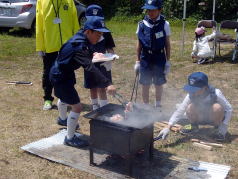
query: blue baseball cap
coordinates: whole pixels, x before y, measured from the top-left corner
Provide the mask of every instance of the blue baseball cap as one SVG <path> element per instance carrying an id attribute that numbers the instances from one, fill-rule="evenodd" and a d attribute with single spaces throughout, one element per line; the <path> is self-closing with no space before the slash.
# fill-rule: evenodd
<path id="1" fill-rule="evenodd" d="M 162 7 L 162 3 L 163 5 L 162 0 L 145 0 L 145 3 L 143 7 L 141 8 L 144 9 L 153 10 L 157 9 L 161 9 Z"/>
<path id="2" fill-rule="evenodd" d="M 89 5 L 86 9 L 85 15 L 87 19 L 88 18 L 93 16 L 97 16 L 99 18 L 104 19 L 103 11 L 101 7 L 99 5 L 91 4 L 93 5 Z"/>
<path id="3" fill-rule="evenodd" d="M 190 74 L 188 78 L 188 84 L 184 86 L 184 90 L 188 92 L 189 93 L 194 93 L 201 89 L 202 88 L 208 86 L 208 78 L 206 74 L 202 72 L 195 72 L 191 74 Z"/>
<path id="4" fill-rule="evenodd" d="M 110 32 L 110 30 L 109 30 L 105 27 L 105 23 L 103 19 L 97 17 L 97 16 L 93 16 L 89 18 L 88 17 L 84 25 L 84 30 L 93 30 L 101 32 Z"/>

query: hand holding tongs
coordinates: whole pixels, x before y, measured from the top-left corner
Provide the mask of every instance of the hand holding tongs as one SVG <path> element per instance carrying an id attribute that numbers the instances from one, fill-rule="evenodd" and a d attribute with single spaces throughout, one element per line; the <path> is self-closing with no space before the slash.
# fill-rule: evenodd
<path id="1" fill-rule="evenodd" d="M 125 109 L 128 102 L 125 100 L 123 99 L 125 98 L 121 97 L 123 96 L 117 93 L 116 93 L 112 96 L 117 99 L 119 103 L 120 103 L 124 106 L 122 107 L 125 107 Z"/>

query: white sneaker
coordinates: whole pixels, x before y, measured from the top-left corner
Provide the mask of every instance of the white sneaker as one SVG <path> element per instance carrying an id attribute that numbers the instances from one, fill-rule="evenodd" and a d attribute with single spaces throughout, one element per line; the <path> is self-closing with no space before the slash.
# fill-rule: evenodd
<path id="1" fill-rule="evenodd" d="M 47 99 L 44 103 L 43 108 L 43 110 L 51 110 L 52 108 L 52 101 L 48 100 Z"/>

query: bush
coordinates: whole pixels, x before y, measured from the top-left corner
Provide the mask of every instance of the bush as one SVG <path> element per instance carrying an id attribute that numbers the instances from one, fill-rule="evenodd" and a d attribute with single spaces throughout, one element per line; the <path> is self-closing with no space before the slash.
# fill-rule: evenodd
<path id="1" fill-rule="evenodd" d="M 86 5 L 95 4 L 102 6 L 106 18 L 121 19 L 128 21 L 127 18 L 132 19 L 136 19 L 136 17 L 141 16 L 142 12 L 141 8 L 144 4 L 144 0 L 82 0 Z M 203 19 L 212 19 L 213 1 L 211 0 L 187 0 L 187 9 L 186 16 L 200 20 Z M 238 0 L 217 0 L 216 5 L 216 12 L 215 19 L 218 23 L 222 20 L 236 20 L 238 17 L 237 11 L 238 7 Z M 168 18 L 179 19 L 183 19 L 183 8 L 184 0 L 164 0 L 163 7 L 163 14 Z M 199 3 L 204 2 L 205 5 L 199 7 Z M 114 17 L 119 16 L 121 17 Z"/>

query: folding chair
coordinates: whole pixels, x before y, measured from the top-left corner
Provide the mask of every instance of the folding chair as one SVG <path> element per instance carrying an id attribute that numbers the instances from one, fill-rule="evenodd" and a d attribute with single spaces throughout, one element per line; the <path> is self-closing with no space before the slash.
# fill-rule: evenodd
<path id="1" fill-rule="evenodd" d="M 219 39 L 217 39 L 217 41 L 219 49 L 219 54 L 221 57 L 221 52 L 220 54 L 221 48 L 221 43 L 232 44 L 234 44 L 234 48 L 232 58 L 233 61 L 235 61 L 236 56 L 238 48 L 237 46 L 238 44 L 237 45 L 238 41 L 237 43 L 238 37 L 238 22 L 229 20 L 224 20 L 226 21 L 222 21 L 220 25 L 220 29 L 219 27 L 220 32 L 224 29 L 234 29 L 236 33 L 236 40 Z"/>
<path id="2" fill-rule="evenodd" d="M 216 30 L 217 28 L 217 22 L 213 20 L 202 20 L 198 22 L 197 27 L 202 27 L 202 26 L 206 28 L 212 28 Z M 211 40 L 212 44 L 211 49 L 213 50 L 213 54 L 212 59 L 214 59 L 216 55 L 216 45 L 217 47 L 216 40 L 216 36 L 214 40 L 213 38 L 212 42 Z"/>

